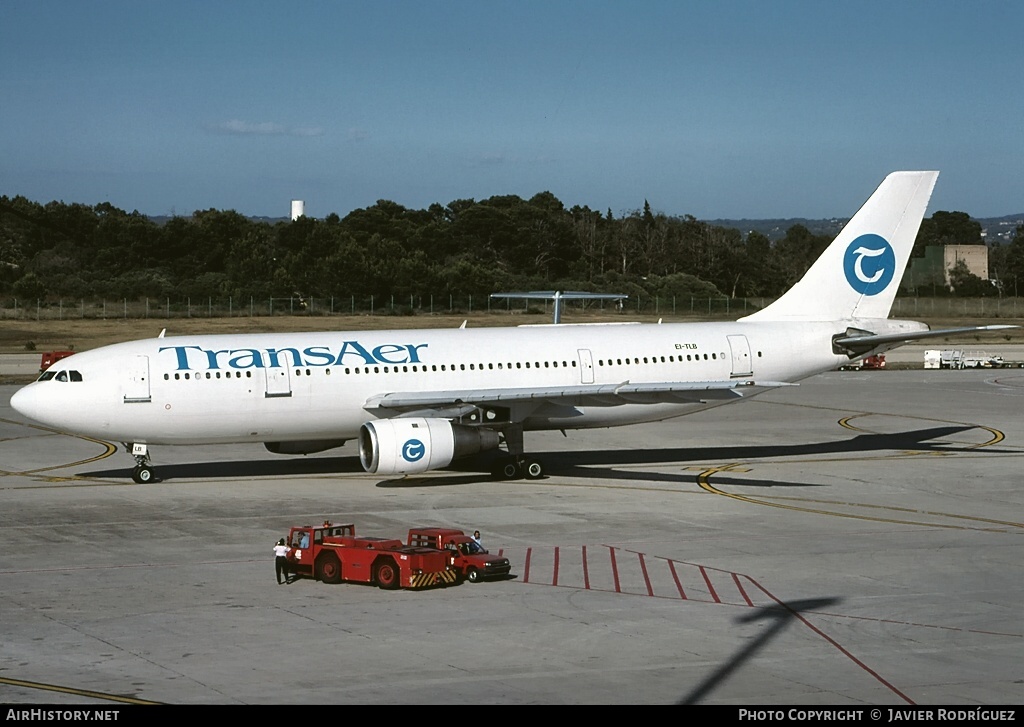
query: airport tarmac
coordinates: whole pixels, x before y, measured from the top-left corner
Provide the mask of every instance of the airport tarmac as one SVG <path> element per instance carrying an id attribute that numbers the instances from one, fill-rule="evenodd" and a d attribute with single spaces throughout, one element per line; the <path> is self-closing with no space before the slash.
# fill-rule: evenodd
<path id="1" fill-rule="evenodd" d="M 364 474 L 352 446 L 304 458 L 279 457 L 253 445 L 152 449 L 158 482 L 138 486 L 129 479 L 133 460 L 115 446 L 33 427 L 8 406 L 14 386 L 0 386 L 0 703 L 114 706 L 127 702 L 178 704 L 674 704 L 850 706 L 881 705 L 1016 705 L 1024 686 L 1024 370 L 993 371 L 898 370 L 827 373 L 743 402 L 658 424 L 568 433 L 527 433 L 526 444 L 548 466 L 545 480 L 497 482 L 466 468 L 392 482 Z M 386 591 L 362 584 L 275 583 L 272 546 L 289 525 L 352 521 L 361 534 L 400 538 L 412 524 L 481 529 L 485 546 L 512 559 L 514 579 L 421 591 Z"/>

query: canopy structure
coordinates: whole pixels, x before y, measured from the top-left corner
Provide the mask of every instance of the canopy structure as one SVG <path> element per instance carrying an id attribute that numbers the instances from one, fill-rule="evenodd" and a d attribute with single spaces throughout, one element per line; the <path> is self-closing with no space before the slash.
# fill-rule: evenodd
<path id="1" fill-rule="evenodd" d="M 491 294 L 491 299 L 498 299 L 549 300 L 554 301 L 553 323 L 557 324 L 561 323 L 562 301 L 567 300 L 621 300 L 629 297 L 625 294 L 613 294 L 595 293 L 580 291 L 532 291 L 528 292 L 515 292 Z"/>

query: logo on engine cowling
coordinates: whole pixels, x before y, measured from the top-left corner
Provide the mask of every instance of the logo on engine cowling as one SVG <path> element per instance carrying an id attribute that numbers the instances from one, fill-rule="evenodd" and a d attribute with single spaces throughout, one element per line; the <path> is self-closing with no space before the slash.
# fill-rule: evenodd
<path id="1" fill-rule="evenodd" d="M 848 246 L 844 258 L 844 270 L 847 281 L 853 289 L 862 294 L 871 296 L 882 292 L 893 279 L 896 267 L 895 254 L 890 244 L 881 236 L 874 234 L 866 234 L 858 237 Z"/>
<path id="2" fill-rule="evenodd" d="M 415 462 L 422 459 L 426 451 L 425 445 L 419 439 L 410 439 L 405 442 L 402 447 L 402 458 L 409 462 Z"/>

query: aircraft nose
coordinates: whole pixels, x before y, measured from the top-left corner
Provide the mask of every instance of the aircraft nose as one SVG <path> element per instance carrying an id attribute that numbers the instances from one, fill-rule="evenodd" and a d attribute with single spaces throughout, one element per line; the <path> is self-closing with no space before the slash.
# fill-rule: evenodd
<path id="1" fill-rule="evenodd" d="M 20 414 L 29 418 L 38 420 L 40 405 L 39 389 L 31 384 L 15 392 L 10 399 L 10 404 L 12 408 Z"/>

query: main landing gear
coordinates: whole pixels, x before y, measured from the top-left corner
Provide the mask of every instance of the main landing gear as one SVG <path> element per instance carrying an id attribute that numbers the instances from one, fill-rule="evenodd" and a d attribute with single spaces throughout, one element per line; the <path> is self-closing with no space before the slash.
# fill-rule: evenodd
<path id="1" fill-rule="evenodd" d="M 508 456 L 497 459 L 491 469 L 492 478 L 500 480 L 525 478 L 529 479 L 541 479 L 544 475 L 544 467 L 538 460 L 522 457 Z"/>
<path id="2" fill-rule="evenodd" d="M 493 478 L 498 480 L 519 479 L 524 477 L 528 479 L 541 479 L 545 473 L 544 468 L 540 461 L 524 456 L 523 429 L 522 424 L 514 424 L 503 429 L 504 438 L 509 455 L 495 460 L 491 472 Z"/>
<path id="3" fill-rule="evenodd" d="M 136 459 L 136 467 L 133 469 L 132 476 L 133 481 L 139 484 L 144 484 L 153 481 L 155 476 L 154 471 L 149 462 L 148 446 L 143 443 L 124 443 L 125 449 Z"/>

